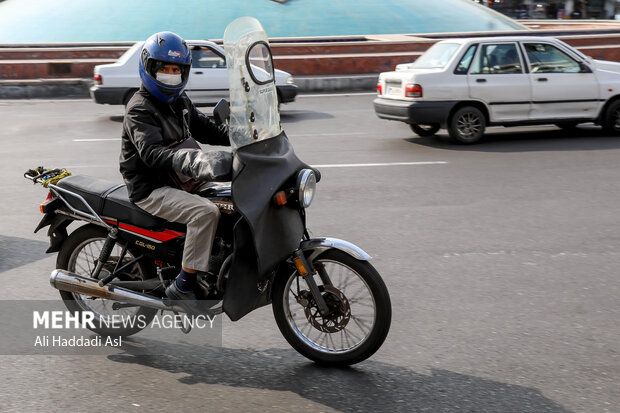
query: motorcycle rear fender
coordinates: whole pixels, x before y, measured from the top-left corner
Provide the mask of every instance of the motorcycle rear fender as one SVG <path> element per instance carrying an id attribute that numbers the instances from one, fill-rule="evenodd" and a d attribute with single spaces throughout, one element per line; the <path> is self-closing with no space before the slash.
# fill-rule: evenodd
<path id="1" fill-rule="evenodd" d="M 372 257 L 359 247 L 347 241 L 335 238 L 314 238 L 312 239 L 301 241 L 300 247 L 306 257 L 307 260 L 311 262 L 322 253 L 330 249 L 338 249 L 348 254 L 358 260 L 369 261 Z"/>
<path id="2" fill-rule="evenodd" d="M 57 214 L 53 212 L 49 212 L 44 215 L 34 232 L 36 233 L 41 229 L 49 225 L 50 227 L 47 234 L 50 238 L 50 245 L 46 251 L 48 253 L 58 252 L 68 236 L 67 227 L 73 220 L 65 216 Z"/>

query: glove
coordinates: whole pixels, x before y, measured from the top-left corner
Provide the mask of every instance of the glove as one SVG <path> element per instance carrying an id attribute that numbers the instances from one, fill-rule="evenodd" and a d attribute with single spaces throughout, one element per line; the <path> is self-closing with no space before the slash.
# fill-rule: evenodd
<path id="1" fill-rule="evenodd" d="M 232 154 L 227 151 L 211 151 L 205 152 L 198 149 L 180 149 L 173 154 L 173 169 L 177 172 L 190 177 L 199 181 L 223 181 L 230 180 L 232 169 Z"/>

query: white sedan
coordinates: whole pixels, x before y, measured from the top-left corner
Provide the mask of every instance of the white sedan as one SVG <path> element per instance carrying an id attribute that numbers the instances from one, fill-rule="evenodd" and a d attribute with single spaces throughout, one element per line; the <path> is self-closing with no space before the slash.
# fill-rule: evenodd
<path id="1" fill-rule="evenodd" d="M 221 46 L 209 41 L 193 40 L 187 41 L 191 49 L 192 55 L 192 65 L 188 83 L 185 92 L 196 105 L 213 105 L 223 98 L 229 99 L 228 82 L 226 68 L 225 53 Z M 118 105 L 127 103 L 140 86 L 141 82 L 138 70 L 140 52 L 144 42 L 138 42 L 129 49 L 113 64 L 99 65 L 94 68 L 94 84 L 90 89 L 91 98 L 97 103 Z M 297 89 L 292 76 L 288 73 L 275 68 L 275 79 L 279 103 L 293 102 L 297 94 Z"/>
<path id="2" fill-rule="evenodd" d="M 398 65 L 395 71 L 381 73 L 377 87 L 378 96 L 374 101 L 375 111 L 379 118 L 406 122 L 419 136 L 432 136 L 441 128 L 447 128 L 450 138 L 459 143 L 470 144 L 476 142 L 483 136 L 486 127 L 494 125 L 509 126 L 543 124 L 555 124 L 563 128 L 574 128 L 578 123 L 593 122 L 616 134 L 620 134 L 620 63 L 595 60 L 584 55 L 560 40 L 554 38 L 522 36 L 513 37 L 470 38 L 443 40 L 434 45 L 413 63 Z"/>

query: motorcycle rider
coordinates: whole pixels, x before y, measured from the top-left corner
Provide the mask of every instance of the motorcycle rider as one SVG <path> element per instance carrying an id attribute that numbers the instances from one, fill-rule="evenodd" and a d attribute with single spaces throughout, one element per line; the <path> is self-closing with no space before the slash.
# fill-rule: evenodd
<path id="1" fill-rule="evenodd" d="M 178 302 L 189 314 L 201 313 L 194 291 L 197 281 L 197 271 L 207 272 L 210 254 L 219 218 L 219 210 L 210 200 L 177 188 L 168 173 L 176 172 L 200 181 L 211 181 L 229 175 L 231 167 L 231 154 L 203 152 L 199 149 L 173 149 L 170 145 L 191 137 L 202 143 L 230 146 L 226 127 L 217 125 L 205 115 L 199 112 L 184 92 L 189 77 L 192 58 L 190 48 L 180 36 L 171 32 L 158 32 L 147 39 L 141 51 L 139 69 L 142 84 L 127 105 L 123 125 L 120 170 L 127 186 L 130 200 L 144 210 L 158 217 L 188 225 L 182 260 L 182 269 L 178 277 L 166 290 L 167 297 Z"/>

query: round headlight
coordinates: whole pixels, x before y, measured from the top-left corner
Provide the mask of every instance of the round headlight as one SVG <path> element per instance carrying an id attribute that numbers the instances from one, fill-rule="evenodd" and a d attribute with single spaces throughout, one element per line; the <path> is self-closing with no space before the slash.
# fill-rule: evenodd
<path id="1" fill-rule="evenodd" d="M 309 207 L 315 195 L 316 189 L 316 176 L 314 172 L 310 169 L 304 169 L 299 172 L 297 180 L 297 184 L 299 195 L 299 202 L 302 207 L 305 208 Z"/>

